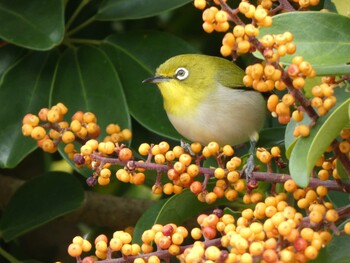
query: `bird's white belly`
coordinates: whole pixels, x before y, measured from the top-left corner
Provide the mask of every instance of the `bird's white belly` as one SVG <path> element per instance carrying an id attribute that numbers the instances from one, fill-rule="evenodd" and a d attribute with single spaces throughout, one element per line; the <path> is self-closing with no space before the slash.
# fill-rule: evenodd
<path id="1" fill-rule="evenodd" d="M 224 87 L 220 87 L 220 92 L 214 92 L 219 95 L 214 96 L 212 94 L 205 100 L 199 103 L 198 109 L 185 116 L 175 116 L 168 113 L 168 117 L 178 132 L 186 138 L 194 142 L 199 142 L 205 145 L 212 141 L 216 141 L 222 146 L 226 144 L 235 145 L 240 144 L 247 141 L 259 131 L 264 123 L 266 110 L 265 102 L 261 94 L 257 92 L 251 91 L 229 89 Z"/>

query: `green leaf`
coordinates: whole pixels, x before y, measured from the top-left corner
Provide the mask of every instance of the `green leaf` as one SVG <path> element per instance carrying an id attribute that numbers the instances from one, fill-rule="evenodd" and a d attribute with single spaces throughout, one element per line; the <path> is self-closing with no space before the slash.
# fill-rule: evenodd
<path id="1" fill-rule="evenodd" d="M 349 182 L 350 178 L 350 175 L 348 171 L 344 168 L 343 164 L 339 161 L 338 162 L 337 160 L 336 165 L 337 172 L 340 178 L 343 182 Z"/>
<path id="2" fill-rule="evenodd" d="M 332 0 L 331 2 L 334 4 L 338 13 L 344 16 L 348 16 L 349 18 L 350 10 L 350 0 Z"/>
<path id="3" fill-rule="evenodd" d="M 350 51 L 350 36 L 348 33 L 350 30 L 350 18 L 333 13 L 327 12 L 287 12 L 273 17 L 273 25 L 269 28 L 261 28 L 260 35 L 271 34 L 280 34 L 288 31 L 292 33 L 294 37 L 293 42 L 297 45 L 297 50 L 295 54 L 282 57 L 281 62 L 289 65 L 294 56 L 303 56 L 305 60 L 311 63 L 318 75 L 335 75 L 350 74 L 350 67 L 349 63 Z M 261 53 L 255 52 L 256 56 L 261 58 Z"/>
<path id="4" fill-rule="evenodd" d="M 174 0 L 170 1 L 158 0 L 150 0 L 146 1 L 142 0 L 105 0 L 101 4 L 96 17 L 99 20 L 116 20 L 133 19 L 137 19 L 144 18 L 157 15 L 163 12 L 171 10 L 177 8 L 186 4 L 193 1 L 191 0 Z"/>
<path id="5" fill-rule="evenodd" d="M 350 101 L 349 95 L 343 91 L 337 91 L 337 104 L 326 116 L 319 118 L 315 126 L 311 130 L 309 137 L 305 138 L 299 138 L 294 147 L 291 154 L 289 163 L 291 176 L 299 186 L 304 187 L 308 185 L 311 172 L 315 164 L 320 157 L 331 143 L 338 135 L 342 128 L 344 128 L 349 122 L 348 109 Z"/>
<path id="6" fill-rule="evenodd" d="M 301 122 L 297 123 L 296 122 L 292 120 L 288 123 L 286 127 L 285 138 L 286 156 L 287 158 L 291 158 L 290 157 L 295 145 L 299 139 L 299 136 L 297 139 L 294 135 L 294 131 L 297 125 L 302 125 L 300 124 L 308 125 L 311 121 L 307 114 L 304 114 L 304 118 Z"/>
<path id="7" fill-rule="evenodd" d="M 127 99 L 131 115 L 141 124 L 148 129 L 160 135 L 177 140 L 181 138 L 171 124 L 163 108 L 163 101 L 157 86 L 150 84 L 142 84 L 142 80 L 153 75 L 157 67 L 167 59 L 175 55 L 183 53 L 199 53 L 187 43 L 180 39 L 168 34 L 159 32 L 139 32 L 125 34 L 113 35 L 107 38 L 101 48 L 106 52 L 117 70 L 121 79 Z"/>
<path id="8" fill-rule="evenodd" d="M 0 236 L 7 242 L 44 224 L 58 217 L 68 213 L 80 207 L 84 200 L 84 192 L 79 182 L 76 178 L 69 174 L 61 172 L 52 172 L 44 175 L 36 177 L 27 182 L 17 190 L 7 206 L 2 216 L 0 223 Z"/>
<path id="9" fill-rule="evenodd" d="M 48 50 L 59 44 L 63 40 L 64 32 L 64 0 L 39 0 L 33 1 L 19 0 L 15 1 L 11 0 L 3 0 L 0 4 L 0 38 L 19 46 L 37 50 Z"/>
<path id="10" fill-rule="evenodd" d="M 350 199 L 349 194 L 345 192 L 333 191 L 329 191 L 327 195 L 327 197 L 332 204 L 333 204 L 334 208 L 340 208 L 349 205 L 350 201 Z"/>
<path id="11" fill-rule="evenodd" d="M 82 46 L 79 48 L 67 49 L 62 55 L 57 68 L 55 76 L 51 100 L 51 105 L 61 101 L 68 107 L 69 111 L 67 118 L 71 117 L 76 111 L 91 111 L 96 115 L 98 124 L 100 125 L 101 131 L 100 137 L 106 136 L 105 127 L 110 123 L 116 123 L 120 125 L 122 129 L 127 128 L 131 129 L 131 122 L 125 97 L 118 75 L 109 59 L 102 50 L 94 47 Z M 59 149 L 64 158 L 68 158 L 61 148 Z M 90 175 L 92 170 L 87 169 L 85 172 Z M 79 172 L 84 171 L 80 168 Z"/>
<path id="12" fill-rule="evenodd" d="M 0 78 L 1 78 L 3 74 L 13 66 L 24 54 L 24 49 L 11 45 L 6 45 L 8 46 L 1 47 L 0 50 Z"/>
<path id="13" fill-rule="evenodd" d="M 265 147 L 267 148 L 282 144 L 284 141 L 284 139 L 285 127 L 275 127 L 273 128 L 266 128 L 262 130 L 259 134 L 258 146 Z"/>
<path id="14" fill-rule="evenodd" d="M 167 200 L 168 199 L 163 199 L 156 202 L 148 209 L 142 215 L 136 224 L 134 229 L 133 238 L 133 242 L 137 243 L 141 245 L 143 243 L 142 242 L 141 238 L 144 231 L 151 228 L 154 225 L 155 219 L 157 216 L 162 207 Z"/>
<path id="15" fill-rule="evenodd" d="M 7 110 L 0 111 L 0 135 L 2 139 L 0 146 L 0 167 L 9 168 L 15 167 L 20 161 L 36 148 L 36 143 L 30 138 L 23 137 L 21 129 L 23 116 L 30 112 L 36 114 L 42 107 L 46 107 L 49 100 L 50 88 L 54 71 L 58 56 L 56 51 L 51 52 L 34 52 L 24 57 L 11 67 L 3 76 L 0 87 L 0 103 L 2 108 Z"/>
<path id="16" fill-rule="evenodd" d="M 334 262 L 345 263 L 350 262 L 350 249 L 349 251 L 350 236 L 346 234 L 336 235 L 334 233 L 331 241 L 325 248 L 327 252 L 329 260 L 328 262 Z M 339 226 L 339 229 L 343 229 L 344 225 L 347 222 L 345 222 Z"/>

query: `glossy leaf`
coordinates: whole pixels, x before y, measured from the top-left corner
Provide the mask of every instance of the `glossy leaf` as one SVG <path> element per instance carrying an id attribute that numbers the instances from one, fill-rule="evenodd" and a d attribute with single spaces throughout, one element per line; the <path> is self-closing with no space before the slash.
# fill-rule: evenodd
<path id="1" fill-rule="evenodd" d="M 84 192 L 78 180 L 73 176 L 69 174 L 61 172 L 53 172 L 37 177 L 29 181 L 19 188 L 11 199 L 2 216 L 0 223 L 0 236 L 7 242 L 56 218 L 74 210 L 80 207 L 84 200 Z"/>
<path id="2" fill-rule="evenodd" d="M 349 251 L 350 236 L 346 234 L 336 235 L 334 233 L 331 242 L 326 246 L 327 254 L 328 262 L 330 262 L 345 263 L 350 262 L 350 249 Z M 339 229 L 343 229 L 346 222 L 345 222 L 339 226 Z"/>
<path id="3" fill-rule="evenodd" d="M 64 0 L 39 0 L 33 1 L 19 0 L 15 1 L 11 0 L 4 0 L 0 2 L 0 37 L 5 40 L 16 45 L 37 50 L 48 50 L 59 44 L 62 40 L 64 35 Z"/>
<path id="4" fill-rule="evenodd" d="M 133 238 L 133 242 L 137 243 L 141 245 L 142 245 L 142 242 L 141 237 L 144 231 L 151 228 L 154 225 L 155 219 L 157 216 L 162 207 L 167 200 L 168 199 L 162 199 L 153 204 L 151 207 L 144 212 L 136 224 L 134 229 Z"/>
<path id="5" fill-rule="evenodd" d="M 143 84 L 141 81 L 153 75 L 157 67 L 168 58 L 181 53 L 199 53 L 196 50 L 184 41 L 166 33 L 153 32 L 135 33 L 117 35 L 112 35 L 105 40 L 102 48 L 108 55 L 118 72 L 122 82 L 128 103 L 130 112 L 135 119 L 146 128 L 160 135 L 177 140 L 182 138 L 171 125 L 163 108 L 163 101 L 156 85 L 148 84 Z"/>
<path id="6" fill-rule="evenodd" d="M 299 186 L 304 187 L 308 185 L 311 172 L 316 162 L 331 143 L 338 135 L 341 129 L 345 127 L 349 122 L 348 109 L 350 102 L 349 95 L 343 91 L 338 91 L 337 104 L 327 115 L 319 119 L 316 124 L 311 130 L 309 137 L 305 138 L 299 138 L 294 147 L 291 154 L 289 163 L 291 176 Z"/>
<path id="7" fill-rule="evenodd" d="M 350 53 L 350 36 L 348 33 L 350 30 L 350 18 L 333 13 L 328 12 L 290 12 L 274 16 L 272 26 L 268 28 L 261 28 L 260 35 L 271 34 L 280 34 L 287 31 L 291 32 L 294 37 L 293 42 L 297 45 L 297 50 L 295 54 L 282 57 L 281 62 L 289 64 L 294 56 L 299 55 L 312 64 L 318 75 L 343 74 L 350 74 L 350 68 L 349 61 Z M 255 55 L 261 58 L 261 54 L 256 51 Z"/>
<path id="8" fill-rule="evenodd" d="M 337 172 L 339 176 L 343 183 L 344 182 L 349 182 L 350 178 L 350 174 L 349 173 L 344 167 L 342 163 L 338 160 L 337 159 L 336 166 Z"/>
<path id="9" fill-rule="evenodd" d="M 0 167 L 13 168 L 25 157 L 36 148 L 36 143 L 30 138 L 23 137 L 21 129 L 22 119 L 26 113 L 32 113 L 37 114 L 41 107 L 46 107 L 49 100 L 50 88 L 55 67 L 58 57 L 57 52 L 33 52 L 20 60 L 9 69 L 3 77 L 0 88 L 0 105 L 4 110 L 0 111 L 0 135 L 2 139 L 0 146 Z"/>
<path id="10" fill-rule="evenodd" d="M 1 48 L 0 49 L 0 78 L 1 78 L 3 74 L 13 66 L 17 61 L 23 57 L 25 52 L 24 49 L 11 45 L 8 45 Z"/>
<path id="11" fill-rule="evenodd" d="M 350 0 L 331 0 L 331 2 L 335 5 L 336 9 L 336 11 L 340 14 L 344 16 L 349 16 L 350 6 Z"/>
<path id="12" fill-rule="evenodd" d="M 269 148 L 267 147 L 272 147 L 277 145 L 281 145 L 284 141 L 284 139 L 285 127 L 276 127 L 272 128 L 267 128 L 262 130 L 259 134 L 258 146 L 264 147 Z"/>
<path id="13" fill-rule="evenodd" d="M 137 19 L 144 18 L 157 15 L 163 12 L 171 10 L 177 8 L 186 4 L 193 1 L 191 0 L 174 0 L 170 1 L 158 0 L 151 0 L 147 1 L 139 0 L 105 0 L 100 6 L 97 16 L 97 20 L 114 20 Z"/>
<path id="14" fill-rule="evenodd" d="M 51 105 L 62 101 L 69 109 L 68 119 L 77 111 L 88 111 L 93 112 L 96 116 L 101 129 L 101 138 L 105 135 L 105 127 L 110 123 L 116 123 L 120 125 L 122 129 L 127 128 L 131 129 L 131 122 L 126 101 L 118 75 L 109 59 L 103 51 L 95 47 L 84 46 L 74 49 L 67 49 L 61 56 L 55 76 L 51 100 Z M 65 155 L 60 148 L 62 154 L 66 159 L 66 153 Z M 91 170 L 87 169 L 86 172 L 91 174 Z M 79 169 L 80 173 L 83 170 Z"/>
<path id="15" fill-rule="evenodd" d="M 63 102 L 69 109 L 69 117 L 79 110 L 86 111 L 91 111 L 96 114 L 101 128 L 112 122 L 118 123 L 123 128 L 130 128 L 130 119 L 125 98 L 118 75 L 109 59 L 104 52 L 97 48 L 88 46 L 82 46 L 79 48 L 71 49 L 67 49 L 60 59 L 55 77 L 51 99 L 51 103 Z"/>

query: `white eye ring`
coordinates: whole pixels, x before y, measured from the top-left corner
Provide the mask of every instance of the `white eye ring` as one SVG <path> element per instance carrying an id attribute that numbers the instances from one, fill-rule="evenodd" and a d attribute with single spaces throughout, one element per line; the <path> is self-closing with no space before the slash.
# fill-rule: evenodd
<path id="1" fill-rule="evenodd" d="M 178 67 L 175 73 L 175 77 L 179 80 L 183 80 L 186 79 L 189 75 L 189 71 L 185 68 L 184 67 L 180 67 L 179 69 Z"/>

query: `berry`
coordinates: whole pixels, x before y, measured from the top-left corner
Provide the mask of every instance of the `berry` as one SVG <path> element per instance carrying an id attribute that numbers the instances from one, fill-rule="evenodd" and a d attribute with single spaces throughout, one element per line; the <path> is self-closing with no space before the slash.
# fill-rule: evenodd
<path id="1" fill-rule="evenodd" d="M 203 10 L 206 6 L 206 0 L 195 0 L 194 2 L 194 6 L 198 9 Z"/>
<path id="2" fill-rule="evenodd" d="M 36 140 L 38 141 L 43 139 L 44 138 L 46 134 L 46 130 L 42 127 L 41 126 L 38 126 L 34 127 L 31 133 L 31 137 Z"/>
<path id="3" fill-rule="evenodd" d="M 132 151 L 128 148 L 123 148 L 119 151 L 118 158 L 122 161 L 129 161 L 132 157 L 133 156 Z"/>
<path id="4" fill-rule="evenodd" d="M 62 135 L 62 141 L 67 144 L 70 143 L 71 143 L 75 140 L 75 136 L 73 132 L 71 131 L 65 131 Z"/>
<path id="5" fill-rule="evenodd" d="M 68 246 L 68 254 L 73 257 L 79 257 L 82 253 L 82 247 L 80 245 L 73 243 Z"/>

